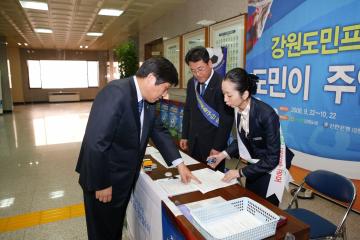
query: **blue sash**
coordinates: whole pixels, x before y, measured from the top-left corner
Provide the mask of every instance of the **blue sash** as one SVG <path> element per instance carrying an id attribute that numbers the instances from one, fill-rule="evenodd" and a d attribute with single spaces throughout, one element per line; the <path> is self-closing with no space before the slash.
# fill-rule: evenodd
<path id="1" fill-rule="evenodd" d="M 209 106 L 200 95 L 196 90 L 196 83 L 194 80 L 195 86 L 195 96 L 196 94 L 197 105 L 200 111 L 203 115 L 210 123 L 216 127 L 220 126 L 219 125 L 219 113 Z"/>

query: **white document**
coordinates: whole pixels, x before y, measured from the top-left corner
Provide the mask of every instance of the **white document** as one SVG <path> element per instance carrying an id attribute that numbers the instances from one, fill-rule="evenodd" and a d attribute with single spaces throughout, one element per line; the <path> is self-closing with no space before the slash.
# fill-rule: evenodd
<path id="1" fill-rule="evenodd" d="M 198 191 L 198 189 L 195 185 L 191 183 L 187 184 L 182 183 L 180 179 L 160 179 L 155 182 L 164 190 L 164 191 L 167 195 L 168 196 L 173 196 L 190 192 Z"/>
<path id="2" fill-rule="evenodd" d="M 193 180 L 187 184 L 182 183 L 179 174 L 176 179 L 160 179 L 156 181 L 161 188 L 165 191 L 168 196 L 173 196 L 186 193 L 195 191 L 199 191 L 203 193 L 203 194 L 217 189 L 226 187 L 237 183 L 237 180 L 235 179 L 228 183 L 221 180 L 225 174 L 219 171 L 214 171 L 207 168 L 198 170 L 192 171 L 192 174 L 198 178 L 201 182 L 200 184 Z"/>
<path id="3" fill-rule="evenodd" d="M 157 149 L 151 146 L 148 146 L 146 149 L 145 155 L 151 155 L 151 154 L 159 152 Z"/>
<path id="4" fill-rule="evenodd" d="M 168 166 L 159 151 L 150 154 L 153 158 L 166 168 L 174 168 L 174 166 Z M 191 165 L 199 163 L 199 162 L 192 158 L 188 155 L 180 151 L 180 153 L 185 165 Z"/>
<path id="5" fill-rule="evenodd" d="M 185 153 L 181 151 L 180 152 L 180 153 L 185 165 L 189 165 L 198 164 L 199 162 L 191 157 Z"/>
<path id="6" fill-rule="evenodd" d="M 216 172 L 208 168 L 198 170 L 192 171 L 192 174 L 198 178 L 201 182 L 201 184 L 198 183 L 194 181 L 190 182 L 194 184 L 198 187 L 198 188 L 203 194 L 213 190 L 226 187 L 237 183 L 237 179 L 234 179 L 228 183 L 221 180 L 224 176 L 224 173 L 217 171 Z"/>

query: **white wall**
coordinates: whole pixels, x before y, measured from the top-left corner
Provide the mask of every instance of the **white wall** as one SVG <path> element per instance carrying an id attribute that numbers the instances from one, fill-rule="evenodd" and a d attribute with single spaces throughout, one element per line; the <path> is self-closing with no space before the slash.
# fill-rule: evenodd
<path id="1" fill-rule="evenodd" d="M 166 37 L 171 38 L 200 28 L 202 27 L 195 23 L 202 19 L 213 20 L 218 22 L 247 12 L 247 0 L 187 0 L 185 4 L 179 8 L 158 19 L 158 20 L 144 27 L 139 34 L 139 58 L 142 62 L 144 58 L 144 45 L 149 42 L 162 37 Z"/>

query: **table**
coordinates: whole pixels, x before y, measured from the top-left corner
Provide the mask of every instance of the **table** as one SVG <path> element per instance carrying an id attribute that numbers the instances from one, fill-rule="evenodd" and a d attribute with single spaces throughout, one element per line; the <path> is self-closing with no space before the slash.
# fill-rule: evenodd
<path id="1" fill-rule="evenodd" d="M 184 216 L 179 213 L 175 213 L 169 209 L 169 204 L 164 204 L 165 202 L 169 203 L 169 199 L 158 189 L 155 188 L 152 180 L 164 178 L 164 172 L 171 172 L 175 175 L 178 174 L 176 168 L 168 169 L 157 163 L 157 169 L 147 173 L 140 174 L 140 176 L 127 212 L 128 230 L 130 236 L 134 239 L 163 239 L 162 234 L 161 219 L 161 209 L 162 205 L 166 210 L 168 215 L 170 216 L 187 239 L 205 239 L 197 230 Z M 241 197 L 248 197 L 258 202 L 271 210 L 277 214 L 288 217 L 287 223 L 277 229 L 276 234 L 268 239 L 283 239 L 288 231 L 298 239 L 309 239 L 309 234 L 310 230 L 309 226 L 288 214 L 284 211 L 275 206 L 248 190 L 238 185 L 233 185 L 228 187 L 216 190 L 203 194 L 198 191 L 170 197 L 170 201 L 178 205 L 206 199 L 218 196 L 222 196 L 225 200 L 229 200 Z M 195 170 L 207 167 L 205 164 L 200 163 L 188 166 L 190 170 Z M 145 158 L 151 158 L 149 155 Z"/>

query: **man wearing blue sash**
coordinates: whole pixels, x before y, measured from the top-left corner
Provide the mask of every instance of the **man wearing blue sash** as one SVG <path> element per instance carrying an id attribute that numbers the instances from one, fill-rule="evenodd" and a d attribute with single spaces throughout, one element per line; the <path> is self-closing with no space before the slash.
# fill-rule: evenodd
<path id="1" fill-rule="evenodd" d="M 186 95 L 186 103 L 185 101 L 182 129 L 182 138 L 180 141 L 180 146 L 182 150 L 188 150 L 188 153 L 194 158 L 205 163 L 208 156 L 216 154 L 222 151 L 227 147 L 227 143 L 233 124 L 233 110 L 224 103 L 224 97 L 222 93 L 221 86 L 222 77 L 213 70 L 208 51 L 203 47 L 196 47 L 189 50 L 185 57 L 185 61 L 193 74 L 193 78 L 188 81 Z M 225 161 L 216 168 L 222 171 L 225 169 Z"/>

